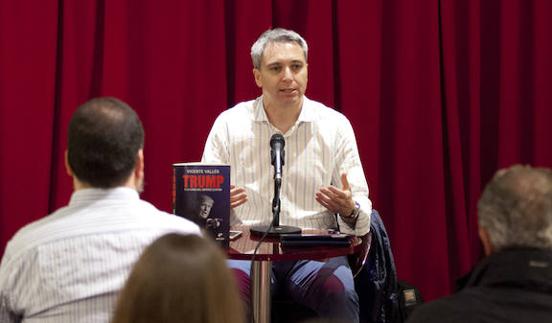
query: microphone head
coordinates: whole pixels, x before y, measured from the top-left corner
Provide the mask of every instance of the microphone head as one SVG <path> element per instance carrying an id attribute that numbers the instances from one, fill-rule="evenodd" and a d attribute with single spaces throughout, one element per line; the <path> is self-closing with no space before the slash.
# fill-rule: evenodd
<path id="1" fill-rule="evenodd" d="M 270 140 L 270 145 L 271 147 L 275 147 L 275 145 L 280 144 L 282 149 L 285 145 L 285 141 L 284 136 L 278 133 L 274 133 L 276 134 L 273 134 Z"/>

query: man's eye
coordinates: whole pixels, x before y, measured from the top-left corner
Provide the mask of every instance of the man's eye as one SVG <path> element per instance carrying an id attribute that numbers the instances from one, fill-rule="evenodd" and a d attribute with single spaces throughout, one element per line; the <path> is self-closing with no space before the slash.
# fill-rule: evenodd
<path id="1" fill-rule="evenodd" d="M 271 66 L 270 69 L 272 71 L 277 72 L 281 71 L 281 67 L 279 66 Z"/>
<path id="2" fill-rule="evenodd" d="M 292 66 L 292 70 L 297 71 L 301 70 L 302 66 L 301 64 L 293 64 Z"/>

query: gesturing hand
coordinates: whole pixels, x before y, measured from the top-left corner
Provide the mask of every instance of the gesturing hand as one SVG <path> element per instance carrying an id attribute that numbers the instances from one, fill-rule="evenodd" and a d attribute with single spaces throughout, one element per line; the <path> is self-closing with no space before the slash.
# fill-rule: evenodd
<path id="1" fill-rule="evenodd" d="M 348 182 L 346 174 L 342 174 L 341 178 L 343 189 L 340 189 L 334 186 L 322 187 L 316 194 L 315 198 L 320 204 L 333 213 L 338 213 L 342 216 L 347 217 L 353 213 L 355 205 L 352 196 L 350 185 Z"/>
<path id="2" fill-rule="evenodd" d="M 248 201 L 247 195 L 245 189 L 240 187 L 236 187 L 235 185 L 231 185 L 230 188 L 230 206 L 232 209 L 243 204 Z"/>

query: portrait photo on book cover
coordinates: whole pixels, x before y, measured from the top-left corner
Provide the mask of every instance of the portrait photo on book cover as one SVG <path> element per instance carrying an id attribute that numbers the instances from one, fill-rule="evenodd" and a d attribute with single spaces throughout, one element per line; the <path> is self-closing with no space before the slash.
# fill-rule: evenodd
<path id="1" fill-rule="evenodd" d="M 209 195 L 203 192 L 187 192 L 186 196 L 184 215 L 205 229 L 216 238 L 220 238 L 224 235 L 220 229 L 224 223 L 224 219 L 216 216 L 216 204 L 214 199 Z"/>

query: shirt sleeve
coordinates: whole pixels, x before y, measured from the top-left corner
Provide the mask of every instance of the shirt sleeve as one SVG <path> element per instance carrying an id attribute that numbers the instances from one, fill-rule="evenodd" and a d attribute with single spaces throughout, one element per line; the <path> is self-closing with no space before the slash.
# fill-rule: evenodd
<path id="1" fill-rule="evenodd" d="M 2 263 L 0 265 L 0 322 L 10 323 L 21 322 L 22 320 L 21 315 L 17 314 L 10 299 L 10 292 L 13 287 L 9 285 L 15 280 L 10 276 L 13 271 L 8 268 L 8 264 L 10 263 L 8 255 L 9 251 L 7 247 Z"/>
<path id="2" fill-rule="evenodd" d="M 229 158 L 228 143 L 228 130 L 226 126 L 225 117 L 224 119 L 224 113 L 219 115 L 213 125 L 207 139 L 204 149 L 202 157 L 202 162 L 209 163 L 218 163 L 229 164 L 230 160 Z"/>
<path id="3" fill-rule="evenodd" d="M 216 120 L 212 127 L 207 139 L 202 157 L 202 162 L 207 163 L 213 163 L 230 164 L 229 141 L 229 134 L 226 118 L 223 112 Z M 231 208 L 230 213 L 230 227 L 242 224 L 241 220 L 237 216 L 235 210 Z"/>
<path id="4" fill-rule="evenodd" d="M 12 312 L 10 308 L 7 299 L 8 298 L 4 296 L 6 295 L 0 295 L 0 322 L 7 323 L 12 323 L 21 322 L 21 317 Z"/>
<path id="5" fill-rule="evenodd" d="M 356 220 L 339 216 L 338 219 L 340 230 L 345 233 L 361 236 L 367 234 L 370 228 L 370 218 L 372 210 L 372 203 L 369 197 L 369 190 L 360 159 L 353 129 L 349 121 L 344 116 L 336 138 L 336 165 L 334 173 L 332 175 L 332 183 L 342 189 L 341 178 L 341 174 L 347 174 L 347 178 L 351 188 L 352 196 L 353 200 L 358 203 L 360 207 L 358 216 Z"/>

